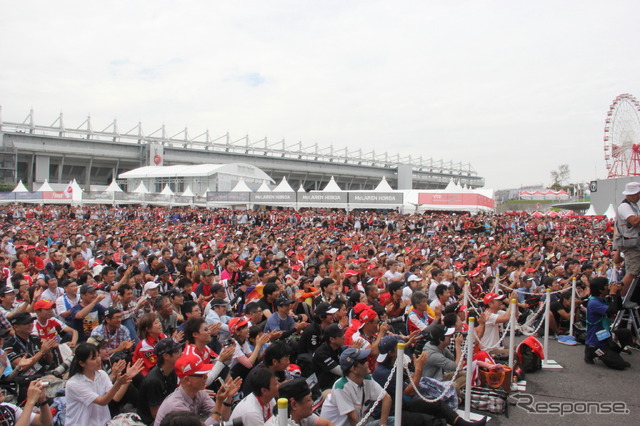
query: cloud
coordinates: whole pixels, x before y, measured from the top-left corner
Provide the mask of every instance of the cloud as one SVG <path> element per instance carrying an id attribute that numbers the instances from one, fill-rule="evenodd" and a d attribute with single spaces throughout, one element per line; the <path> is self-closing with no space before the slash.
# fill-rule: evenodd
<path id="1" fill-rule="evenodd" d="M 108 124 L 115 116 L 123 128 L 141 121 L 146 129 L 155 129 L 165 123 L 175 134 L 187 125 L 193 134 L 209 129 L 211 133 L 280 140 L 355 150 L 383 152 L 470 164 L 494 188 L 549 182 L 549 172 L 562 163 L 569 163 L 574 180 L 604 177 L 603 129 L 606 112 L 612 100 L 620 93 L 640 94 L 640 58 L 634 54 L 640 31 L 635 22 L 640 3 L 625 0 L 607 3 L 542 1 L 531 3 L 501 1 L 441 3 L 428 1 L 300 2 L 283 0 L 231 3 L 148 1 L 133 2 L 117 1 L 86 9 L 83 3 L 70 1 L 64 11 L 47 1 L 17 3 L 0 14 L 0 54 L 5 60 L 0 70 L 0 97 L 4 120 L 21 121 L 32 106 L 44 122 L 52 121 L 62 109 L 67 122 L 82 122 L 89 111 L 94 121 Z"/>

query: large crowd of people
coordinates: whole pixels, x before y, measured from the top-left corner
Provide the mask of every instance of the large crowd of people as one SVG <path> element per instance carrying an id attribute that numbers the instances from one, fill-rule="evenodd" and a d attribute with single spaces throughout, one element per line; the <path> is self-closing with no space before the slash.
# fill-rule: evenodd
<path id="1" fill-rule="evenodd" d="M 464 374 L 456 371 L 462 359 L 463 336 L 469 315 L 478 317 L 476 353 L 482 353 L 481 367 L 496 371 L 501 367 L 490 356 L 500 352 L 501 330 L 515 308 L 521 318 L 536 310 L 545 289 L 552 289 L 549 327 L 553 336 L 567 333 L 570 321 L 571 285 L 575 278 L 578 289 L 574 323 L 587 325 L 587 300 L 598 298 L 599 319 L 615 313 L 606 298 L 621 292 L 621 286 L 607 284 L 624 279 L 624 260 L 612 246 L 614 223 L 602 217 L 565 216 L 536 218 L 528 215 L 472 215 L 451 213 L 402 214 L 395 212 L 308 210 L 271 210 L 243 211 L 182 208 L 11 205 L 0 208 L 0 344 L 0 386 L 7 401 L 0 404 L 0 424 L 104 425 L 124 416 L 133 424 L 158 425 L 217 424 L 276 425 L 276 399 L 288 398 L 289 425 L 356 425 L 366 418 L 366 424 L 385 426 L 394 423 L 394 392 L 383 387 L 392 377 L 398 342 L 405 342 L 411 374 L 404 373 L 403 418 L 412 424 L 485 424 L 462 419 L 448 403 L 423 401 L 414 387 L 425 377 L 452 383 L 459 397 L 466 382 Z M 462 306 L 464 283 L 468 282 L 469 306 Z M 592 364 L 599 354 L 585 351 L 585 361 Z M 593 341 L 596 331 L 587 329 L 587 341 Z M 514 308 L 507 301 L 516 298 Z"/>

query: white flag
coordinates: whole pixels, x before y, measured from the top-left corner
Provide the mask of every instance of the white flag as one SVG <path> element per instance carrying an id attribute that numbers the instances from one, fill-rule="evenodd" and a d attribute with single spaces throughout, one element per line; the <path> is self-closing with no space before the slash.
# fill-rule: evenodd
<path id="1" fill-rule="evenodd" d="M 72 181 L 70 181 L 64 192 L 64 196 L 67 198 L 72 198 L 73 194 L 73 190 Z"/>

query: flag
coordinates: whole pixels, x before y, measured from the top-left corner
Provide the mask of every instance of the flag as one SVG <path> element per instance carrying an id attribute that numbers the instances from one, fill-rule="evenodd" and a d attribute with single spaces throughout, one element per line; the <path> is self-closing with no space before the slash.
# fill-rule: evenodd
<path id="1" fill-rule="evenodd" d="M 263 296 L 263 291 L 264 285 L 260 284 L 251 289 L 251 287 L 247 289 L 246 303 L 248 304 L 249 302 L 261 299 Z"/>
<path id="2" fill-rule="evenodd" d="M 64 196 L 67 198 L 72 198 L 73 194 L 73 190 L 72 181 L 70 181 L 64 192 Z"/>

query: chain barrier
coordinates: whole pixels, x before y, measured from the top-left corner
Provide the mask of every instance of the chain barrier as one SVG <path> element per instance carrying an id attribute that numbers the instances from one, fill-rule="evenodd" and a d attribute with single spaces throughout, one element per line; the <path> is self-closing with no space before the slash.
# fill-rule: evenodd
<path id="1" fill-rule="evenodd" d="M 545 307 L 545 304 L 549 302 L 546 299 L 540 306 L 535 314 L 529 316 L 529 317 L 525 323 L 521 325 L 516 324 L 516 330 L 519 331 L 524 335 L 529 336 L 536 334 L 546 319 L 541 320 L 538 324 L 537 327 L 530 332 L 525 330 L 525 327 L 530 328 L 533 323 L 538 317 Z"/>
<path id="2" fill-rule="evenodd" d="M 490 350 L 499 348 L 507 335 L 511 327 L 511 322 L 509 321 L 503 331 L 503 333 L 499 340 L 495 345 L 489 346 L 485 346 L 482 350 L 488 351 Z M 477 342 L 480 343 L 480 337 L 479 339 L 476 333 L 474 337 Z"/>
<path id="3" fill-rule="evenodd" d="M 409 370 L 407 365 L 404 366 L 405 372 L 408 374 L 410 382 L 415 390 L 417 396 L 421 399 L 426 402 L 437 402 L 441 400 L 446 394 L 449 389 L 453 384 L 459 373 L 462 365 L 466 358 L 467 346 L 467 342 L 466 339 L 463 346 L 461 349 L 461 357 L 450 381 L 447 381 L 444 387 L 443 391 L 441 395 L 434 399 L 429 399 L 420 393 L 417 385 L 413 380 L 413 375 Z"/>
<path id="4" fill-rule="evenodd" d="M 396 370 L 397 364 L 397 359 L 393 367 L 390 372 L 389 376 L 383 388 L 385 392 L 381 392 L 380 394 L 370 409 L 360 421 L 355 426 L 361 426 L 367 423 L 369 418 L 379 403 L 387 393 L 386 390 L 390 383 L 393 377 Z"/>

